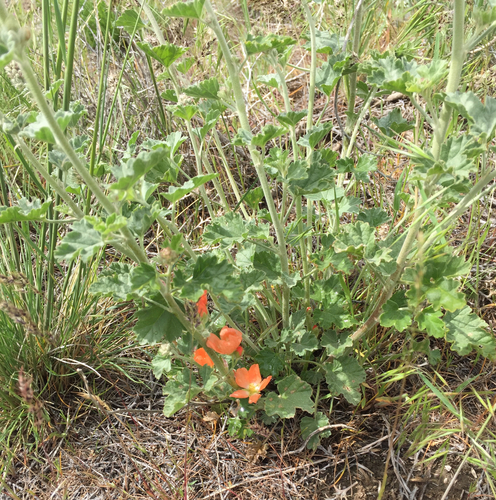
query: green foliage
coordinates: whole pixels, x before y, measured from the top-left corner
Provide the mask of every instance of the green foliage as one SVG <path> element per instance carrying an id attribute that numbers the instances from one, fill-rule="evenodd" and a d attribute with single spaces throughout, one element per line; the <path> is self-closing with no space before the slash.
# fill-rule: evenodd
<path id="1" fill-rule="evenodd" d="M 297 375 L 290 375 L 277 383 L 279 394 L 272 392 L 268 394 L 265 399 L 265 410 L 268 416 L 277 415 L 282 418 L 289 418 L 294 417 L 297 407 L 312 414 L 314 408 L 314 404 L 311 398 L 312 394 L 312 390 L 309 384 L 303 381 Z"/>
<path id="2" fill-rule="evenodd" d="M 308 417 L 306 416 L 301 419 L 300 426 L 301 431 L 302 435 L 302 439 L 306 440 L 310 434 L 320 428 L 325 426 L 329 424 L 329 419 L 321 412 L 317 412 L 315 418 Z M 315 451 L 320 443 L 320 440 L 331 435 L 331 431 L 324 431 L 314 436 L 308 441 L 307 445 L 307 449 Z"/>

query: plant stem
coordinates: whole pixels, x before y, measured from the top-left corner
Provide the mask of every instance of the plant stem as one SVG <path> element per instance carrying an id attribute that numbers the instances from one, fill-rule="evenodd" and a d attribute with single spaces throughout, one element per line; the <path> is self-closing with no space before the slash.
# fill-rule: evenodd
<path id="1" fill-rule="evenodd" d="M 206 0 L 204 6 L 208 13 L 209 18 L 206 22 L 214 32 L 216 36 L 226 62 L 235 99 L 238 116 L 241 128 L 247 132 L 251 131 L 245 105 L 244 97 L 240 82 L 238 70 L 235 63 L 228 45 L 209 0 Z M 283 274 L 289 275 L 289 269 L 284 231 L 277 212 L 271 193 L 270 187 L 265 172 L 261 155 L 253 145 L 248 145 L 250 154 L 260 181 L 275 231 L 277 236 L 279 254 Z M 282 308 L 282 319 L 284 328 L 289 327 L 289 287 L 285 284 L 283 285 Z"/>

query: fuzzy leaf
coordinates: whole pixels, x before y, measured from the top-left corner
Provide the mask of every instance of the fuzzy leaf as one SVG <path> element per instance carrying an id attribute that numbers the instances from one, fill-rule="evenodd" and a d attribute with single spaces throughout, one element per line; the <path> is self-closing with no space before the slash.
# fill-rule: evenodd
<path id="1" fill-rule="evenodd" d="M 94 255 L 103 247 L 104 242 L 100 233 L 94 229 L 92 225 L 87 220 L 83 219 L 72 225 L 71 232 L 66 235 L 62 240 L 55 252 L 55 256 L 59 261 L 64 260 L 69 261 L 81 256 L 82 261 L 86 263 Z"/>
<path id="2" fill-rule="evenodd" d="M 489 331 L 489 325 L 484 321 L 471 311 L 470 307 L 466 306 L 463 309 L 452 312 L 447 312 L 443 318 L 448 330 L 447 337 L 447 341 L 453 342 L 452 349 L 462 356 L 470 353 L 474 349 L 485 357 L 494 360 L 496 359 L 496 343 L 494 334 Z"/>
<path id="3" fill-rule="evenodd" d="M 265 410 L 268 416 L 277 415 L 282 418 L 290 418 L 295 417 L 296 409 L 299 408 L 310 413 L 314 412 L 314 404 L 311 398 L 312 394 L 311 386 L 307 383 L 301 380 L 298 376 L 293 374 L 285 378 L 277 383 L 279 395 L 271 391 L 266 397 L 265 402 Z"/>
<path id="4" fill-rule="evenodd" d="M 339 334 L 332 330 L 331 331 L 327 331 L 322 335 L 321 342 L 321 346 L 326 348 L 326 352 L 328 356 L 332 356 L 337 358 L 343 355 L 353 344 L 350 336 L 345 333 Z"/>
<path id="5" fill-rule="evenodd" d="M 441 311 L 437 311 L 431 306 L 426 308 L 419 313 L 415 319 L 418 323 L 420 329 L 425 331 L 431 336 L 437 338 L 444 338 L 446 330 L 445 322 L 441 319 L 442 313 Z"/>
<path id="6" fill-rule="evenodd" d="M 241 215 L 237 213 L 231 212 L 222 217 L 216 218 L 207 228 L 204 234 L 204 241 L 210 244 L 215 244 L 220 242 L 223 248 L 229 248 L 235 243 L 241 243 L 247 239 L 264 239 L 268 240 L 270 238 L 269 231 L 270 227 L 266 224 L 256 224 L 253 220 L 245 221 Z"/>
<path id="7" fill-rule="evenodd" d="M 328 54 L 332 54 L 336 52 L 341 51 L 345 38 L 338 35 L 334 33 L 329 33 L 329 31 L 324 31 L 316 30 L 316 49 L 317 53 Z M 308 41 L 304 46 L 307 50 L 311 50 L 311 45 Z"/>
<path id="8" fill-rule="evenodd" d="M 183 89 L 183 93 L 190 97 L 197 99 L 201 98 L 210 99 L 218 99 L 218 93 L 220 88 L 218 80 L 214 77 L 209 79 L 208 79 Z"/>
<path id="9" fill-rule="evenodd" d="M 267 142 L 286 133 L 287 129 L 284 127 L 280 127 L 270 124 L 263 127 L 259 133 L 252 137 L 251 144 L 259 147 L 263 148 Z"/>
<path id="10" fill-rule="evenodd" d="M 406 329 L 412 323 L 412 315 L 407 306 L 407 302 L 403 291 L 398 291 L 387 301 L 383 307 L 383 312 L 380 317 L 380 325 L 386 327 L 395 327 L 400 332 Z"/>
<path id="11" fill-rule="evenodd" d="M 486 97 L 484 105 L 473 92 L 465 92 L 463 93 L 452 93 L 447 95 L 445 101 L 457 109 L 459 113 L 469 121 L 470 125 L 470 132 L 477 137 L 481 137 L 484 141 L 488 141 L 493 137 L 496 127 L 496 99 L 490 96 Z"/>
<path id="12" fill-rule="evenodd" d="M 97 281 L 92 284 L 90 288 L 90 293 L 100 294 L 107 296 L 112 296 L 117 300 L 131 300 L 133 296 L 132 294 L 131 275 L 132 267 L 128 264 L 116 262 L 110 264 L 109 268 L 102 271 L 98 276 Z"/>
<path id="13" fill-rule="evenodd" d="M 316 70 L 316 87 L 328 96 L 330 96 L 342 74 L 347 61 L 343 56 L 333 56 Z"/>
<path id="14" fill-rule="evenodd" d="M 282 83 L 281 79 L 277 73 L 272 73 L 265 75 L 261 75 L 257 78 L 257 82 L 264 84 L 273 88 L 279 89 L 283 82 Z"/>
<path id="15" fill-rule="evenodd" d="M 315 418 L 309 417 L 304 417 L 301 419 L 300 426 L 301 431 L 303 440 L 306 440 L 310 434 L 320 428 L 325 426 L 329 424 L 329 419 L 321 412 L 317 412 Z M 320 440 L 331 435 L 331 430 L 320 433 L 314 436 L 308 441 L 307 445 L 307 449 L 315 451 L 320 443 Z"/>
<path id="16" fill-rule="evenodd" d="M 336 395 L 343 394 L 346 399 L 350 404 L 357 405 L 361 399 L 361 392 L 358 390 L 361 383 L 365 381 L 365 372 L 356 358 L 345 355 L 335 359 L 329 364 L 325 364 L 326 376 L 326 381 L 331 392 Z"/>
<path id="17" fill-rule="evenodd" d="M 2 27 L 0 31 L 0 70 L 4 68 L 8 64 L 13 60 L 16 44 L 16 40 L 12 31 Z"/>
<path id="18" fill-rule="evenodd" d="M 143 42 L 137 42 L 138 47 L 149 56 L 160 62 L 162 64 L 167 68 L 171 66 L 172 63 L 180 57 L 188 50 L 187 48 L 179 47 L 173 44 L 165 42 L 167 43 L 155 47 L 151 47 L 150 44 Z"/>
<path id="19" fill-rule="evenodd" d="M 151 151 L 143 151 L 135 158 L 131 158 L 117 166 L 112 168 L 112 172 L 118 181 L 110 185 L 110 189 L 115 190 L 126 191 L 130 189 L 154 167 L 162 160 L 166 153 L 165 148 L 161 148 Z"/>
<path id="20" fill-rule="evenodd" d="M 162 15 L 170 17 L 179 17 L 195 19 L 201 19 L 202 12 L 205 0 L 188 0 L 183 2 L 178 2 L 172 6 L 163 10 Z"/>
<path id="21" fill-rule="evenodd" d="M 332 124 L 331 122 L 323 124 L 313 128 L 297 141 L 298 144 L 304 147 L 309 147 L 314 149 L 317 144 L 327 135 L 328 135 L 332 128 Z"/>
<path id="22" fill-rule="evenodd" d="M 406 131 L 410 130 L 415 127 L 412 125 L 402 117 L 401 112 L 399 108 L 395 108 L 395 109 L 385 116 L 379 119 L 374 120 L 377 125 L 382 132 L 389 137 L 392 137 L 396 134 L 401 134 Z"/>
<path id="23" fill-rule="evenodd" d="M 167 193 L 162 193 L 163 196 L 172 203 L 176 202 L 188 194 L 195 189 L 209 181 L 218 176 L 217 172 L 212 174 L 200 175 L 193 178 L 189 180 L 180 187 L 176 187 L 170 186 Z"/>
<path id="24" fill-rule="evenodd" d="M 349 224 L 345 225 L 341 233 L 336 236 L 336 240 L 334 241 L 333 246 L 336 252 L 343 252 L 356 255 L 361 256 L 365 248 L 374 244 L 375 240 L 374 232 L 375 234 L 375 229 L 365 222 L 359 221 L 353 224 Z"/>
<path id="25" fill-rule="evenodd" d="M 288 36 L 282 36 L 270 33 L 270 35 L 253 37 L 251 34 L 248 34 L 245 44 L 247 52 L 247 55 L 252 55 L 258 53 L 263 53 L 274 49 L 280 52 L 286 48 L 296 43 L 296 40 Z"/>
<path id="26" fill-rule="evenodd" d="M 307 352 L 310 353 L 314 351 L 319 347 L 319 343 L 317 338 L 312 332 L 306 332 L 301 335 L 297 335 L 295 339 L 290 346 L 290 350 L 298 356 L 304 356 Z"/>
<path id="27" fill-rule="evenodd" d="M 343 307 L 337 304 L 333 304 L 332 306 L 322 311 L 317 309 L 314 313 L 314 321 L 324 329 L 328 329 L 335 327 L 341 330 L 353 326 L 356 322 L 349 313 L 344 310 Z"/>
<path id="28" fill-rule="evenodd" d="M 117 19 L 116 24 L 117 28 L 123 28 L 128 34 L 132 35 L 134 32 L 146 27 L 136 11 L 128 9 L 124 11 L 122 15 Z"/>
<path id="29" fill-rule="evenodd" d="M 335 170 L 329 167 L 328 163 L 323 160 L 318 152 L 314 152 L 311 164 L 309 168 L 305 170 L 306 177 L 302 179 L 293 179 L 296 177 L 295 172 L 297 172 L 299 177 L 302 173 L 297 169 L 293 168 L 292 179 L 289 184 L 292 191 L 295 195 L 301 195 L 320 192 L 331 188 L 334 183 L 334 178 L 336 174 Z M 301 167 L 297 162 L 293 162 L 293 167 Z"/>
<path id="30" fill-rule="evenodd" d="M 279 114 L 276 118 L 280 123 L 289 127 L 294 127 L 298 123 L 305 117 L 307 116 L 307 111 L 300 111 L 296 112 L 291 110 L 290 112 L 286 112 Z"/>
<path id="31" fill-rule="evenodd" d="M 376 207 L 377 208 L 367 209 L 359 213 L 358 218 L 359 221 L 367 222 L 371 227 L 377 227 L 381 225 L 390 221 L 389 215 L 383 209 Z"/>
<path id="32" fill-rule="evenodd" d="M 434 310 L 438 310 L 442 308 L 452 312 L 458 309 L 460 309 L 466 306 L 466 302 L 465 295 L 462 293 L 457 291 L 460 286 L 458 281 L 451 279 L 450 280 L 444 279 L 426 291 L 426 296 L 433 306 Z"/>
<path id="33" fill-rule="evenodd" d="M 199 111 L 198 106 L 194 105 L 181 105 L 173 105 L 167 106 L 167 110 L 171 112 L 173 115 L 183 119 L 189 122 Z"/>
<path id="34" fill-rule="evenodd" d="M 176 340 L 182 334 L 182 326 L 178 319 L 171 313 L 158 305 L 150 305 L 136 312 L 135 317 L 138 320 L 133 329 L 138 339 L 140 344 L 154 345 L 161 342 L 165 339 L 169 342 Z"/>
<path id="35" fill-rule="evenodd" d="M 13 222 L 30 221 L 35 221 L 44 220 L 47 212 L 52 202 L 51 198 L 42 203 L 39 199 L 34 198 L 31 202 L 27 198 L 22 198 L 18 201 L 18 205 L 9 207 L 5 206 L 0 206 L 0 224 Z"/>
<path id="36" fill-rule="evenodd" d="M 166 373 L 171 372 L 172 365 L 172 361 L 169 355 L 165 356 L 160 354 L 155 355 L 151 363 L 152 371 L 156 379 L 158 380 Z"/>
<path id="37" fill-rule="evenodd" d="M 264 348 L 253 357 L 255 361 L 259 366 L 262 376 L 266 377 L 270 375 L 273 377 L 277 377 L 281 371 L 285 368 L 285 364 L 278 353 L 276 353 L 269 349 Z"/>
<path id="38" fill-rule="evenodd" d="M 182 372 L 174 379 L 169 380 L 164 387 L 163 392 L 167 396 L 165 399 L 163 412 L 166 417 L 170 417 L 186 405 L 203 390 L 198 385 L 195 377 L 191 370 L 185 367 Z"/>

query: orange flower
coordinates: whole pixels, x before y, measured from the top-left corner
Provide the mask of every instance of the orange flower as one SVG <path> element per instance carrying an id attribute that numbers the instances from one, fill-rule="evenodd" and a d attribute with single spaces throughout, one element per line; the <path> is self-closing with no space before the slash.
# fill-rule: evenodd
<path id="1" fill-rule="evenodd" d="M 205 290 L 200 298 L 196 303 L 199 316 L 202 317 L 208 315 L 207 300 L 207 291 Z"/>
<path id="2" fill-rule="evenodd" d="M 198 363 L 199 365 L 203 366 L 206 364 L 211 367 L 213 367 L 214 363 L 210 357 L 207 353 L 204 348 L 199 348 L 195 350 L 194 355 L 194 361 Z"/>
<path id="3" fill-rule="evenodd" d="M 242 333 L 237 330 L 232 328 L 225 327 L 220 330 L 220 339 L 212 333 L 206 343 L 207 347 L 208 347 L 221 354 L 231 355 L 239 346 L 242 340 Z"/>
<path id="4" fill-rule="evenodd" d="M 236 348 L 236 350 L 240 356 L 243 354 L 243 348 L 240 346 Z"/>
<path id="5" fill-rule="evenodd" d="M 266 387 L 273 376 L 266 377 L 263 381 L 260 372 L 259 365 L 256 364 L 251 366 L 249 370 L 245 368 L 241 368 L 235 371 L 235 378 L 237 385 L 243 388 L 232 393 L 229 397 L 240 398 L 249 398 L 249 403 L 256 403 L 261 396 L 260 392 Z"/>

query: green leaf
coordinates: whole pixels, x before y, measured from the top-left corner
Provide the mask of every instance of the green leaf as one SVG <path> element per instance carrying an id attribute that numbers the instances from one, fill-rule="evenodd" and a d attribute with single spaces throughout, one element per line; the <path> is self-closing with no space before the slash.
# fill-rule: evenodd
<path id="1" fill-rule="evenodd" d="M 196 57 L 188 57 L 183 60 L 179 63 L 176 65 L 177 70 L 183 74 L 186 74 L 196 61 Z M 177 99 L 174 101 L 177 102 Z"/>
<path id="2" fill-rule="evenodd" d="M 182 326 L 180 322 L 172 313 L 157 305 L 150 305 L 136 312 L 135 317 L 138 320 L 133 329 L 138 339 L 140 344 L 154 345 L 161 342 L 165 339 L 169 342 L 176 340 L 182 334 Z"/>
<path id="3" fill-rule="evenodd" d="M 397 58 L 393 56 L 388 56 L 373 60 L 363 65 L 362 69 L 368 76 L 368 83 L 374 84 L 387 90 L 397 91 L 407 95 L 411 93 L 408 89 L 410 83 L 414 80 L 418 73 L 417 72 L 418 64 L 414 61 L 408 61 L 405 57 Z"/>
<path id="4" fill-rule="evenodd" d="M 282 52 L 286 48 L 296 43 L 296 40 L 288 36 L 282 36 L 270 33 L 270 35 L 253 37 L 251 34 L 248 34 L 245 44 L 248 57 L 249 56 L 258 53 L 268 52 L 273 49 L 277 50 L 278 52 Z"/>
<path id="5" fill-rule="evenodd" d="M 443 318 L 448 330 L 447 336 L 447 340 L 453 343 L 452 349 L 462 356 L 470 353 L 474 349 L 485 357 L 494 360 L 496 359 L 496 342 L 494 336 L 486 322 L 484 321 L 471 311 L 470 307 L 466 306 L 463 309 L 452 312 L 447 312 Z"/>
<path id="6" fill-rule="evenodd" d="M 201 98 L 210 99 L 218 99 L 218 93 L 220 88 L 218 80 L 214 77 L 183 89 L 183 93 L 190 97 L 197 99 Z"/>
<path id="7" fill-rule="evenodd" d="M 320 67 L 316 71 L 316 87 L 328 96 L 330 96 L 338 81 L 341 77 L 347 61 L 342 54 L 338 56 L 333 56 Z"/>
<path id="8" fill-rule="evenodd" d="M 353 346 L 353 342 L 350 336 L 346 333 L 339 334 L 332 330 L 324 332 L 322 336 L 321 341 L 321 346 L 326 348 L 326 352 L 327 356 L 332 356 L 336 358 L 340 357 L 345 354 L 346 351 Z"/>
<path id="9" fill-rule="evenodd" d="M 361 392 L 358 390 L 361 383 L 364 382 L 366 377 L 365 372 L 356 358 L 345 355 L 335 359 L 330 363 L 325 365 L 326 375 L 326 381 L 332 394 L 337 395 L 343 394 L 346 399 L 350 404 L 357 405 L 361 399 Z"/>
<path id="10" fill-rule="evenodd" d="M 87 220 L 83 219 L 72 224 L 72 230 L 62 240 L 55 252 L 55 256 L 59 261 L 64 260 L 69 261 L 81 256 L 82 261 L 85 263 L 103 247 L 104 242 L 100 233 L 94 229 Z"/>
<path id="11" fill-rule="evenodd" d="M 315 35 L 316 39 L 316 43 L 315 45 L 317 53 L 328 54 L 332 54 L 341 51 L 345 38 L 338 35 L 334 33 L 330 33 L 329 31 L 322 31 L 316 30 Z M 307 50 L 311 50 L 311 43 L 307 42 L 304 46 Z"/>
<path id="12" fill-rule="evenodd" d="M 275 284 L 282 284 L 281 278 L 282 270 L 281 265 L 280 258 L 275 252 L 263 251 L 257 251 L 254 256 L 253 261 L 254 268 L 263 272 L 268 280 Z"/>
<path id="13" fill-rule="evenodd" d="M 283 371 L 285 367 L 285 363 L 278 353 L 276 353 L 269 349 L 265 348 L 260 351 L 254 356 L 254 360 L 259 366 L 262 376 L 266 377 L 270 375 L 273 377 L 277 377 L 281 371 Z"/>
<path id="14" fill-rule="evenodd" d="M 307 116 L 307 111 L 292 111 L 286 112 L 280 114 L 276 117 L 279 122 L 283 125 L 290 127 L 294 127 L 298 123 L 305 117 Z"/>
<path id="15" fill-rule="evenodd" d="M 191 370 L 185 367 L 182 372 L 174 379 L 168 381 L 163 389 L 163 393 L 168 396 L 165 399 L 163 412 L 166 417 L 171 417 L 178 411 L 185 406 L 203 390 L 198 385 L 195 377 Z"/>
<path id="16" fill-rule="evenodd" d="M 189 122 L 199 111 L 198 106 L 194 105 L 181 105 L 173 105 L 167 106 L 167 110 L 171 112 L 173 115 L 183 119 Z"/>
<path id="17" fill-rule="evenodd" d="M 172 63 L 180 57 L 188 50 L 187 48 L 179 47 L 173 44 L 167 43 L 155 47 L 151 47 L 150 44 L 143 42 L 137 42 L 138 47 L 149 56 L 160 62 L 162 64 L 167 68 L 171 66 Z"/>
<path id="18" fill-rule="evenodd" d="M 353 224 L 346 224 L 341 231 L 336 237 L 333 246 L 336 252 L 343 252 L 359 256 L 363 255 L 363 251 L 366 247 L 371 246 L 375 243 L 375 230 L 368 223 L 359 221 Z"/>
<path id="19" fill-rule="evenodd" d="M 449 311 L 453 311 L 466 307 L 466 302 L 465 295 L 462 293 L 457 291 L 460 286 L 458 281 L 451 279 L 446 279 L 439 282 L 434 286 L 428 289 L 426 293 L 426 296 L 433 306 L 434 310 L 438 310 L 443 308 Z"/>
<path id="20" fill-rule="evenodd" d="M 357 323 L 355 319 L 339 304 L 333 304 L 331 307 L 324 310 L 316 310 L 314 313 L 314 321 L 325 330 L 333 327 L 333 326 L 339 329 L 344 329 L 352 326 Z"/>
<path id="21" fill-rule="evenodd" d="M 153 265 L 146 263 L 142 263 L 137 267 L 133 268 L 131 275 L 131 283 L 132 291 L 136 293 L 140 296 L 147 294 L 149 295 L 160 290 L 160 287 L 157 281 L 158 277 L 158 273 Z"/>
<path id="22" fill-rule="evenodd" d="M 290 345 L 290 350 L 298 356 L 304 356 L 307 352 L 310 353 L 314 351 L 319 347 L 319 343 L 315 335 L 310 332 L 305 332 L 302 336 L 300 331 L 300 335 L 296 335 L 295 341 Z"/>
<path id="23" fill-rule="evenodd" d="M 285 127 L 278 127 L 270 124 L 263 127 L 259 133 L 252 137 L 251 144 L 263 148 L 266 143 L 273 139 L 282 135 L 287 131 Z"/>
<path id="24" fill-rule="evenodd" d="M 329 419 L 321 412 L 317 412 L 315 418 L 309 417 L 304 417 L 301 419 L 300 426 L 301 431 L 303 440 L 306 440 L 311 433 L 324 426 L 329 425 Z M 307 445 L 307 449 L 315 451 L 320 443 L 320 439 L 331 436 L 331 430 L 327 431 L 324 431 L 314 436 L 308 441 Z"/>
<path id="25" fill-rule="evenodd" d="M 28 124 L 19 134 L 20 135 L 52 144 L 56 143 L 55 139 L 50 126 L 44 115 L 39 113 L 34 122 Z M 55 113 L 55 118 L 60 128 L 65 131 L 69 125 L 75 125 L 80 116 L 84 113 L 84 109 L 78 106 L 73 103 L 73 110 L 67 111 L 60 110 Z"/>
<path id="26" fill-rule="evenodd" d="M 431 336 L 438 338 L 444 338 L 446 327 L 442 318 L 441 320 L 442 313 L 441 311 L 437 311 L 431 306 L 422 310 L 415 318 L 418 323 L 419 329 L 424 330 Z"/>
<path id="27" fill-rule="evenodd" d="M 392 137 L 396 134 L 401 134 L 406 131 L 410 130 L 415 127 L 412 125 L 402 117 L 401 112 L 399 108 L 395 108 L 395 109 L 382 118 L 373 120 L 382 132 L 388 137 Z"/>
<path id="28" fill-rule="evenodd" d="M 18 202 L 17 206 L 8 207 L 4 206 L 0 206 L 0 224 L 5 223 L 27 221 L 37 221 L 44 220 L 47 212 L 52 203 L 52 199 L 48 199 L 43 203 L 38 199 L 35 198 L 30 201 L 25 198 L 21 198 Z"/>
<path id="29" fill-rule="evenodd" d="M 128 34 L 132 35 L 134 32 L 146 27 L 145 23 L 141 19 L 136 11 L 128 9 L 124 11 L 122 15 L 117 19 L 116 23 L 116 27 L 124 29 Z"/>
<path id="30" fill-rule="evenodd" d="M 170 7 L 163 10 L 162 13 L 163 16 L 174 17 L 179 17 L 195 19 L 201 19 L 201 17 L 205 0 L 187 0 L 189 1 L 179 2 Z"/>
<path id="31" fill-rule="evenodd" d="M 253 210 L 257 210 L 259 207 L 260 202 L 264 199 L 264 195 L 262 187 L 258 187 L 248 191 L 244 196 L 244 200 Z"/>
<path id="32" fill-rule="evenodd" d="M 112 168 L 112 172 L 118 181 L 110 185 L 110 189 L 113 190 L 127 191 L 131 188 L 141 179 L 154 167 L 161 162 L 165 154 L 165 148 L 161 148 L 151 151 L 143 151 L 135 158 L 131 158 L 117 166 Z"/>
<path id="33" fill-rule="evenodd" d="M 314 127 L 298 140 L 298 144 L 304 147 L 309 147 L 315 150 L 315 146 L 331 131 L 333 126 L 331 122 L 323 124 L 316 127 Z"/>
<path id="34" fill-rule="evenodd" d="M 293 177 L 290 181 L 289 184 L 291 191 L 296 195 L 303 195 L 320 192 L 330 189 L 333 186 L 336 173 L 335 169 L 330 168 L 328 163 L 322 160 L 320 152 L 314 152 L 310 166 L 310 167 L 305 170 L 306 177 L 302 179 L 298 178 L 302 175 L 301 171 L 302 165 L 295 162 L 290 169 L 289 175 Z"/>
<path id="35" fill-rule="evenodd" d="M 482 104 L 478 97 L 472 92 L 457 93 L 448 94 L 444 100 L 458 110 L 458 112 L 468 120 L 470 124 L 470 132 L 475 136 L 480 137 L 487 142 L 493 137 L 496 127 L 496 99 L 488 95 L 485 100 L 485 104 Z"/>
<path id="36" fill-rule="evenodd" d="M 116 232 L 127 225 L 127 219 L 124 217 L 115 213 L 110 215 L 105 219 L 100 218 L 102 217 L 90 216 L 86 216 L 85 218 L 93 227 L 97 231 L 101 234 L 104 238 L 114 232 Z"/>
<path id="37" fill-rule="evenodd" d="M 282 83 L 281 79 L 277 73 L 270 73 L 272 74 L 265 75 L 261 75 L 257 78 L 257 82 L 261 83 L 270 87 L 278 89 L 281 87 Z"/>
<path id="38" fill-rule="evenodd" d="M 221 247 L 225 248 L 229 248 L 235 243 L 241 243 L 247 239 L 264 239 L 268 240 L 270 237 L 269 233 L 270 227 L 268 224 L 261 224 L 257 225 L 254 220 L 245 221 L 243 217 L 238 213 L 230 212 L 223 217 L 217 218 L 208 226 L 203 236 L 205 242 L 212 244 L 221 243 Z"/>
<path id="39" fill-rule="evenodd" d="M 358 220 L 368 223 L 372 227 L 377 227 L 381 225 L 390 221 L 389 215 L 382 209 L 377 207 L 370 209 L 366 209 L 359 213 Z"/>
<path id="40" fill-rule="evenodd" d="M 307 383 L 301 380 L 298 376 L 293 374 L 285 378 L 277 383 L 279 395 L 271 391 L 265 398 L 265 410 L 268 416 L 277 415 L 282 418 L 290 418 L 295 417 L 296 409 L 299 408 L 310 413 L 314 412 L 314 404 L 311 398 L 312 394 L 311 386 Z"/>
<path id="41" fill-rule="evenodd" d="M 413 80 L 408 82 L 406 86 L 408 92 L 413 92 L 421 94 L 423 92 L 437 85 L 446 75 L 448 71 L 448 63 L 446 60 L 434 59 L 427 65 L 420 65 L 417 69 L 417 74 Z"/>
<path id="42" fill-rule="evenodd" d="M 398 291 L 387 301 L 383 307 L 383 312 L 380 317 L 380 325 L 386 327 L 395 327 L 400 332 L 406 329 L 412 323 L 412 315 L 407 306 L 407 302 L 403 291 Z"/>
<path id="43" fill-rule="evenodd" d="M 9 30 L 4 27 L 0 31 L 0 70 L 10 63 L 13 59 L 16 45 L 16 39 L 13 31 Z"/>
<path id="44" fill-rule="evenodd" d="M 110 264 L 109 268 L 104 270 L 98 275 L 98 279 L 90 287 L 90 293 L 101 294 L 105 296 L 112 296 L 117 300 L 131 300 L 133 296 L 132 292 L 131 275 L 132 267 L 128 264 L 116 262 Z"/>
<path id="45" fill-rule="evenodd" d="M 170 186 L 167 193 L 162 193 L 163 196 L 172 203 L 176 202 L 188 194 L 195 189 L 209 181 L 218 176 L 219 175 L 216 173 L 201 175 L 194 177 L 186 182 L 180 187 L 176 187 Z"/>
<path id="46" fill-rule="evenodd" d="M 153 357 L 151 364 L 152 371 L 156 379 L 160 379 L 163 375 L 171 371 L 172 365 L 172 361 L 170 355 L 162 355 L 159 353 Z"/>

